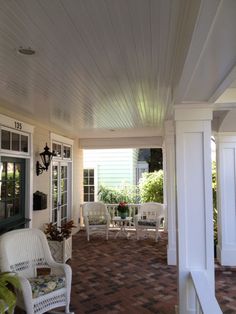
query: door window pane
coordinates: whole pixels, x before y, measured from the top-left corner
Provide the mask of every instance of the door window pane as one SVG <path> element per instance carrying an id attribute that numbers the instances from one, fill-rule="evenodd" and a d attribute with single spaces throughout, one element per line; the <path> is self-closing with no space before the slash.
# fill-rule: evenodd
<path id="1" fill-rule="evenodd" d="M 10 150 L 10 132 L 5 130 L 1 130 L 1 148 L 4 149 Z"/>
<path id="2" fill-rule="evenodd" d="M 68 186 L 70 183 L 67 176 L 68 176 L 68 166 L 64 164 L 62 166 L 60 161 L 54 161 L 53 164 L 53 170 L 52 191 L 52 222 L 60 226 L 65 222 L 67 221 L 68 217 Z"/>
<path id="3" fill-rule="evenodd" d="M 6 224 L 10 223 L 14 226 L 14 221 L 15 221 L 24 217 L 25 205 L 24 207 L 25 193 L 25 181 L 24 177 L 25 169 L 25 160 L 23 159 L 2 157 L 2 160 L 0 164 L 0 168 L 2 171 L 0 178 L 0 232 Z"/>
<path id="4" fill-rule="evenodd" d="M 16 133 L 12 133 L 12 150 L 17 151 L 21 150 L 20 149 L 20 134 Z"/>
<path id="5" fill-rule="evenodd" d="M 28 136 L 21 135 L 21 151 L 27 153 L 28 151 Z"/>
<path id="6" fill-rule="evenodd" d="M 61 157 L 61 152 L 62 148 L 61 144 L 53 143 L 52 146 L 53 151 L 56 157 Z"/>
<path id="7" fill-rule="evenodd" d="M 69 146 L 63 145 L 63 158 L 71 158 L 71 147 Z"/>

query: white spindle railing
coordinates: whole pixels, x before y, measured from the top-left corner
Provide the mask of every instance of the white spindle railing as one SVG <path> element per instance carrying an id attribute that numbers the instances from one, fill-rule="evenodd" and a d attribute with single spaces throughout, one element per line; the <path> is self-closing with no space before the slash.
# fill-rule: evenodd
<path id="1" fill-rule="evenodd" d="M 117 208 L 118 206 L 118 204 L 106 204 L 106 205 L 111 216 L 111 221 L 113 217 L 118 216 L 119 216 Z M 135 214 L 137 214 L 139 206 L 141 205 L 139 204 L 127 204 L 127 205 L 129 209 L 129 217 L 133 217 L 134 219 Z M 133 222 L 131 222 L 133 221 L 129 222 L 129 227 L 131 227 L 133 226 Z"/>
<path id="2" fill-rule="evenodd" d="M 202 271 L 191 271 L 190 274 L 190 278 L 191 278 L 196 295 L 196 303 L 195 310 L 194 314 L 222 314 L 222 312 L 211 288 L 209 285 L 207 278 L 204 272 Z"/>

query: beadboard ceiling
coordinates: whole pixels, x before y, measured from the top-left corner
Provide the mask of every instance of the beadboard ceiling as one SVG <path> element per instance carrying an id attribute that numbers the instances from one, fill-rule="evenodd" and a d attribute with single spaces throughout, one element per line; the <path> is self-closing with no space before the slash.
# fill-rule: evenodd
<path id="1" fill-rule="evenodd" d="M 224 18 L 231 24 L 226 27 L 236 29 L 233 16 L 229 18 L 230 10 L 226 11 L 223 1 L 177 0 L 60 0 L 0 0 L 0 112 L 15 112 L 24 118 L 64 134 L 82 138 L 140 136 L 158 136 L 163 134 L 163 124 L 166 119 L 171 119 L 173 114 L 173 104 L 201 102 L 206 103 L 216 92 L 223 80 L 234 65 L 235 50 L 227 55 L 227 59 L 222 63 L 223 44 L 218 40 L 225 34 L 217 33 Z M 26 48 L 30 47 L 35 50 L 35 54 L 31 56 L 20 55 L 18 51 L 20 47 Z M 218 48 L 215 61 L 212 57 L 212 48 Z M 235 2 L 228 0 L 231 6 L 235 9 Z M 227 37 L 223 43 L 227 45 Z M 220 62 L 222 66 L 215 67 Z"/>

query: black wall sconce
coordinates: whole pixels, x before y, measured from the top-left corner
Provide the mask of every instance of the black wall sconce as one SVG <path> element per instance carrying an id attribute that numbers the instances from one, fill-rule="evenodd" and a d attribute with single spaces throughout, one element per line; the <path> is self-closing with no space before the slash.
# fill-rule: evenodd
<path id="1" fill-rule="evenodd" d="M 55 155 L 54 152 L 50 152 L 46 142 L 46 146 L 44 148 L 44 152 L 40 153 L 40 155 L 43 165 L 40 164 L 38 160 L 36 163 L 36 172 L 37 176 L 38 176 L 43 173 L 44 170 L 47 171 L 49 167 L 53 156 Z"/>

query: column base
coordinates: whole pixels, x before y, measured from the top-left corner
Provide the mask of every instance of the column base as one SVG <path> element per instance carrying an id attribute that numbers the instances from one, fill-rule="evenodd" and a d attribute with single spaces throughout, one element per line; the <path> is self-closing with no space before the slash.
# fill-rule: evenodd
<path id="1" fill-rule="evenodd" d="M 176 250 L 177 249 L 172 249 L 167 247 L 167 264 L 170 265 L 177 265 Z"/>

